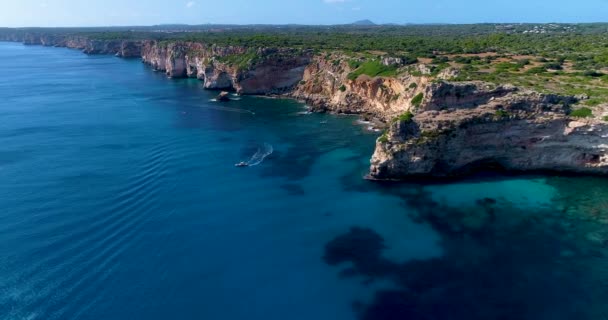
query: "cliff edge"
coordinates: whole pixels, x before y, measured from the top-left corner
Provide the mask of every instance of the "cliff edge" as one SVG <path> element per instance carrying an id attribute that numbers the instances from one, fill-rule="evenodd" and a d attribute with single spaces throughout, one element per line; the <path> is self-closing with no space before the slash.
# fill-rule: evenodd
<path id="1" fill-rule="evenodd" d="M 515 171 L 556 171 L 592 174 L 608 174 L 608 123 L 596 118 L 577 118 L 569 116 L 576 98 L 543 94 L 510 86 L 493 87 L 485 83 L 457 83 L 439 82 L 427 87 L 427 96 L 416 115 L 393 122 L 387 132 L 378 139 L 375 152 L 371 160 L 370 179 L 397 180 L 414 176 L 437 177 L 450 177 L 462 175 L 481 169 L 501 169 Z"/>

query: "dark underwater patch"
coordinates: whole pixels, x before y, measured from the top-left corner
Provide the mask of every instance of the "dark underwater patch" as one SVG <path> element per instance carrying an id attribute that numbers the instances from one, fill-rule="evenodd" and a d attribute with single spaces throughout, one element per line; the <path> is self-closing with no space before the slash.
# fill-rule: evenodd
<path id="1" fill-rule="evenodd" d="M 490 198 L 478 199 L 477 203 L 469 207 L 455 208 L 433 201 L 428 194 L 419 190 L 403 197 L 407 205 L 417 209 L 413 218 L 422 223 L 428 223 L 442 235 L 443 256 L 435 259 L 397 263 L 383 257 L 383 251 L 389 246 L 381 236 L 370 229 L 355 227 L 331 241 L 325 247 L 324 261 L 330 265 L 348 264 L 348 269 L 340 271 L 340 275 L 360 278 L 386 279 L 394 283 L 394 288 L 378 291 L 371 302 L 353 304 L 360 318 L 365 320 L 388 319 L 461 319 L 465 320 L 488 319 L 605 319 L 608 313 L 608 253 L 597 221 L 583 220 L 572 223 L 558 210 L 552 208 L 529 210 L 514 207 L 504 201 Z"/>

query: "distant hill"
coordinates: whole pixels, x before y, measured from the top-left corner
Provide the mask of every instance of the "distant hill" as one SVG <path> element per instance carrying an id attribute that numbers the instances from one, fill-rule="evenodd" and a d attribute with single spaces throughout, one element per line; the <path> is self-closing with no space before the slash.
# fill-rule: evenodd
<path id="1" fill-rule="evenodd" d="M 352 23 L 352 25 L 363 26 L 374 26 L 377 24 L 369 20 L 365 19 L 367 20 L 362 20 Z"/>

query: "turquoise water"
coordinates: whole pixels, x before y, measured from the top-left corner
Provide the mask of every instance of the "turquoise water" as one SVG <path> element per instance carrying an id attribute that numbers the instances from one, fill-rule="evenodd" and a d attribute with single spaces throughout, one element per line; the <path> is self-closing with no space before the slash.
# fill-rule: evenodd
<path id="1" fill-rule="evenodd" d="M 202 90 L 200 81 L 190 79 L 172 80 L 147 68 L 139 61 L 106 56 L 88 56 L 72 50 L 0 43 L 0 161 L 0 319 L 523 319 L 597 319 L 607 315 L 608 267 L 606 260 L 608 241 L 608 181 L 597 178 L 521 177 L 487 177 L 449 184 L 378 184 L 363 180 L 376 137 L 352 117 L 306 113 L 304 104 L 288 100 L 242 97 L 225 104 L 212 101 L 215 93 Z M 233 167 L 240 160 L 259 164 L 245 168 Z"/>

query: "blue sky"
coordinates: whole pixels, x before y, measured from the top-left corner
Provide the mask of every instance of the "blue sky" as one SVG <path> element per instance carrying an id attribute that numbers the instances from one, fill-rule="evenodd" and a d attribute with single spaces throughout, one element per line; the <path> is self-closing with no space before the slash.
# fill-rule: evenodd
<path id="1" fill-rule="evenodd" d="M 465 23 L 488 22 L 597 22 L 608 21 L 608 0 L 512 0 L 506 1 L 486 0 L 304 0 L 118 0 L 0 0 L 0 26 L 16 27 L 21 26 L 98 26 L 121 25 L 147 25 L 169 23 L 180 23 L 193 24 L 216 23 L 247 24 L 259 23 L 284 24 L 288 23 L 311 24 L 331 24 L 348 23 L 363 19 L 370 19 L 378 23 Z"/>

